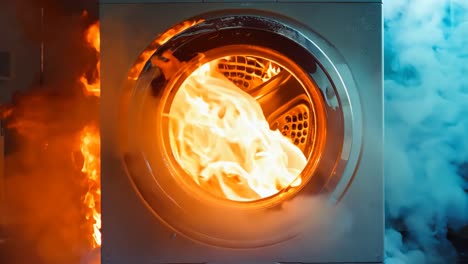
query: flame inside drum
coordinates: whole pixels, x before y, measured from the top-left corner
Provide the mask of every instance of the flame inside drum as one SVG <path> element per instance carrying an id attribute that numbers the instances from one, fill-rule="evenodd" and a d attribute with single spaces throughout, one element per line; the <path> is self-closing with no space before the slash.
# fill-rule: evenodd
<path id="1" fill-rule="evenodd" d="M 278 131 L 271 130 L 266 118 L 259 103 L 250 95 L 242 90 L 217 70 L 216 60 L 204 64 L 192 73 L 182 84 L 174 98 L 169 114 L 169 130 L 170 142 L 174 157 L 185 172 L 203 189 L 219 197 L 237 201 L 252 201 L 272 196 L 288 187 L 297 187 L 303 182 L 299 176 L 307 163 L 307 159 L 300 149 Z M 262 82 L 267 81 L 283 69 L 269 61 L 264 67 L 265 71 L 264 76 L 259 76 Z"/>

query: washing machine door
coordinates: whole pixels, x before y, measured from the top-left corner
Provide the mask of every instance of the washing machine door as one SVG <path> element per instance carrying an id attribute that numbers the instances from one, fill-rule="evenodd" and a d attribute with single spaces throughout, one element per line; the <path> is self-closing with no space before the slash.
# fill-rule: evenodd
<path id="1" fill-rule="evenodd" d="M 287 203 L 293 205 L 305 197 L 323 196 L 332 205 L 339 201 L 351 182 L 360 156 L 362 133 L 360 102 L 352 76 L 344 61 L 332 45 L 308 28 L 281 16 L 246 10 L 230 10 L 221 12 L 209 13 L 181 22 L 160 35 L 142 53 L 129 72 L 122 103 L 121 134 L 123 145 L 123 162 L 136 191 L 156 217 L 178 233 L 200 242 L 227 247 L 258 247 L 277 243 L 292 238 L 303 231 L 304 214 L 294 214 L 278 217 L 277 211 Z M 267 152 L 272 137 L 280 141 L 289 170 L 279 175 L 271 186 L 261 182 L 269 172 L 275 173 L 281 169 L 274 161 Z M 233 120 L 227 120 L 227 110 L 243 104 L 258 110 L 246 119 L 258 115 L 261 122 L 251 122 L 240 129 Z M 269 131 L 263 132 L 270 135 L 267 143 L 245 140 L 266 123 Z M 259 161 L 265 163 L 255 180 L 250 178 Z M 213 107 L 219 107 L 214 123 L 206 125 L 213 117 Z M 220 142 L 220 119 L 224 127 L 224 141 Z M 280 177 L 292 171 L 297 170 L 286 180 Z M 239 116 L 241 112 L 238 108 L 233 116 Z M 244 166 L 237 166 L 241 159 Z M 250 150 L 255 145 L 260 149 Z"/>

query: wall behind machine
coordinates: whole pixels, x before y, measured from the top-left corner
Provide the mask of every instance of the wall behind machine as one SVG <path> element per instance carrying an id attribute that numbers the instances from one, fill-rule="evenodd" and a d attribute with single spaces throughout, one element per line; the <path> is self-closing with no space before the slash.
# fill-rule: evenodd
<path id="1" fill-rule="evenodd" d="M 7 77 L 4 73 L 0 78 L 0 106 L 9 103 L 15 91 L 23 91 L 31 87 L 33 82 L 39 82 L 41 69 L 41 41 L 40 37 L 41 27 L 41 8 L 30 8 L 23 10 L 20 5 L 16 5 L 16 1 L 2 1 L 0 4 L 0 35 L 2 39 L 0 43 L 0 69 L 5 70 L 10 69 Z M 24 31 L 23 27 L 16 17 L 19 12 L 24 13 L 32 23 L 37 28 L 30 28 L 29 31 L 37 33 L 32 35 Z"/>

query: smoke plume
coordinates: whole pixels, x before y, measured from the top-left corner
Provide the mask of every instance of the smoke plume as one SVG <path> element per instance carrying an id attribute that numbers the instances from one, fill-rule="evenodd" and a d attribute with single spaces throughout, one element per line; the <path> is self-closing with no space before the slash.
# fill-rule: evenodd
<path id="1" fill-rule="evenodd" d="M 386 129 L 385 144 L 386 224 L 385 247 L 386 263 L 453 263 L 456 258 L 456 252 L 446 237 L 448 228 L 456 230 L 468 223 L 468 206 L 467 183 L 459 169 L 468 161 L 468 2 L 463 0 L 389 0 L 384 3 L 385 15 L 385 119 Z"/>
<path id="2" fill-rule="evenodd" d="M 88 98 L 83 95 L 83 88 L 79 81 L 81 76 L 96 65 L 97 57 L 94 51 L 87 46 L 84 36 L 85 29 L 94 21 L 90 16 L 83 16 L 83 10 L 90 6 L 97 10 L 97 4 L 90 1 L 30 0 L 14 1 L 17 21 L 21 28 L 24 40 L 36 43 L 44 43 L 44 71 L 35 73 L 40 81 L 32 80 L 29 91 L 14 94 L 6 121 L 7 130 L 5 140 L 7 145 L 5 162 L 7 214 L 7 256 L 2 263 L 21 263 L 53 264 L 78 263 L 82 255 L 90 250 L 88 226 L 85 222 L 82 198 L 87 191 L 87 187 L 83 185 L 83 175 L 80 170 L 83 162 L 80 152 L 80 128 L 99 117 L 97 99 Z M 41 20 L 41 7 L 44 15 Z"/>

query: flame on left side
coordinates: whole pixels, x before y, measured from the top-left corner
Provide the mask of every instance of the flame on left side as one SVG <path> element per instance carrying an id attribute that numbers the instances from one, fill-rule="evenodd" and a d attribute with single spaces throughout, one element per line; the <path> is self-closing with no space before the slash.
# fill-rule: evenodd
<path id="1" fill-rule="evenodd" d="M 101 226 L 101 212 L 100 208 L 101 200 L 100 169 L 100 131 L 98 126 L 94 125 L 87 125 L 80 131 L 80 147 L 83 158 L 83 165 L 81 171 L 86 177 L 86 184 L 88 188 L 88 191 L 83 198 L 86 212 L 85 213 L 86 221 L 92 223 L 92 233 L 89 235 L 93 248 L 101 247 L 101 234 L 100 230 Z M 80 81 L 84 86 L 85 90 L 84 91 L 87 96 L 100 96 L 100 60 L 98 60 L 95 71 L 97 75 L 91 83 L 85 76 L 80 77 Z M 98 55 L 100 54 L 100 32 L 99 21 L 90 26 L 85 33 L 85 37 L 88 44 L 95 49 Z"/>
<path id="2" fill-rule="evenodd" d="M 100 60 L 98 60 L 95 72 L 96 76 L 90 81 L 88 77 L 84 76 L 80 77 L 80 82 L 84 85 L 85 89 L 85 94 L 87 95 L 100 97 Z M 95 49 L 99 56 L 100 53 L 100 28 L 99 21 L 93 24 L 86 30 L 85 35 L 88 45 Z"/>
<path id="3" fill-rule="evenodd" d="M 86 207 L 86 220 L 92 222 L 93 229 L 92 238 L 93 238 L 92 243 L 93 248 L 99 247 L 101 244 L 101 234 L 100 232 L 101 224 L 100 201 L 101 197 L 100 174 L 100 137 L 99 128 L 93 125 L 90 125 L 83 128 L 80 134 L 81 146 L 81 153 L 84 159 L 81 171 L 86 175 L 86 184 L 88 187 L 88 191 L 83 199 Z"/>

